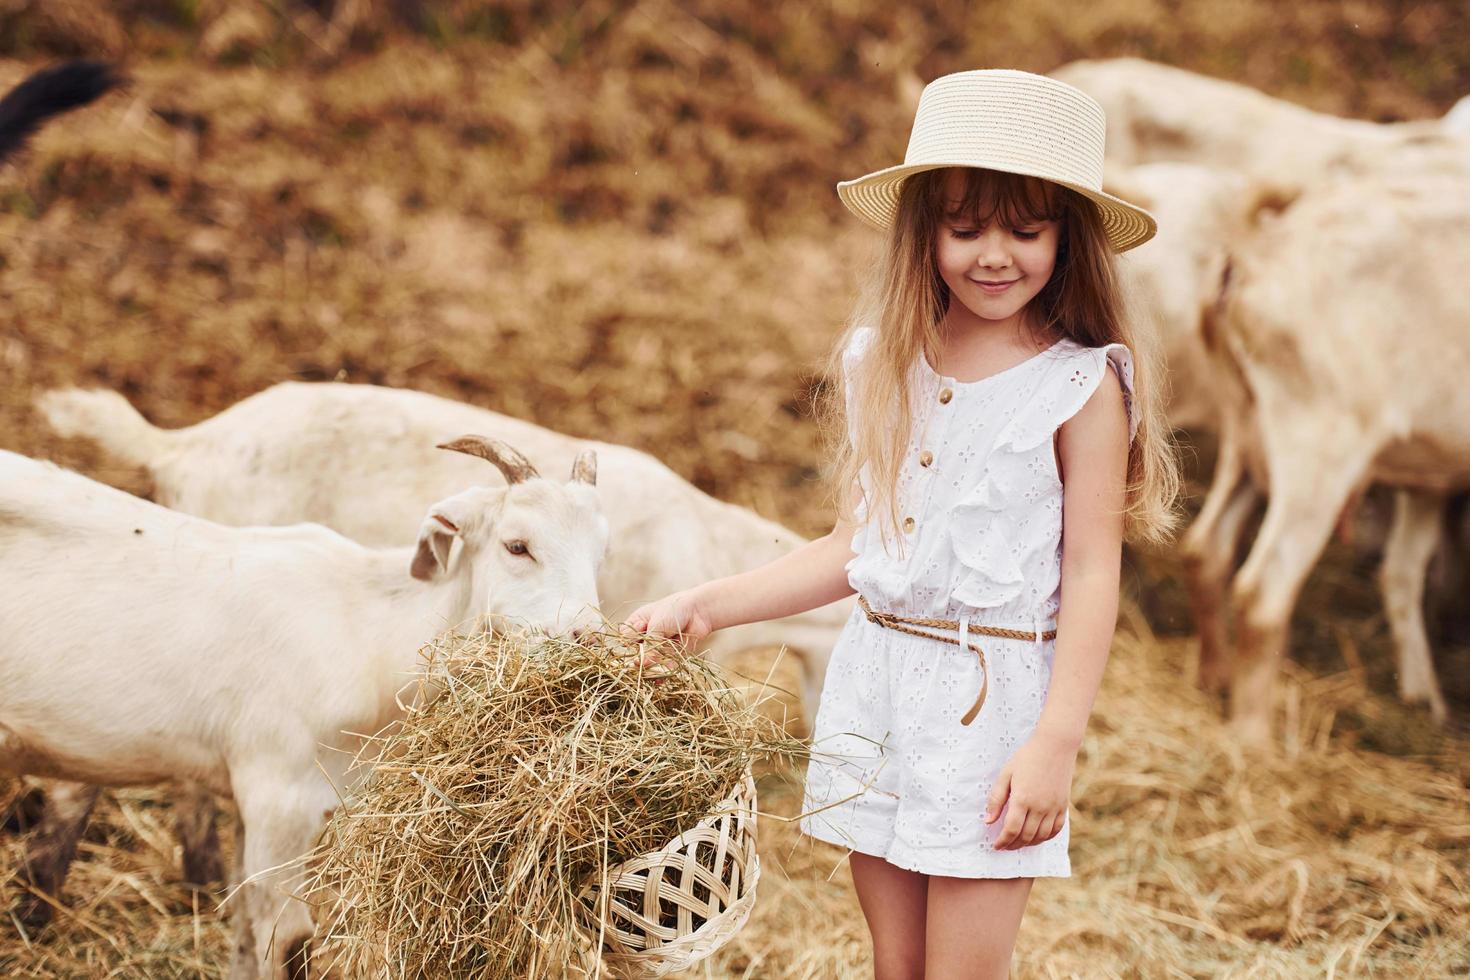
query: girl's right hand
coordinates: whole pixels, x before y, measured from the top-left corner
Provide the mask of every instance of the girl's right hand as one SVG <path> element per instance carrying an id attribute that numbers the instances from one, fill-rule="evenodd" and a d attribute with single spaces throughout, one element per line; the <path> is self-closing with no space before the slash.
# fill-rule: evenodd
<path id="1" fill-rule="evenodd" d="M 675 639 L 689 651 L 713 631 L 709 616 L 703 609 L 691 590 L 686 590 L 645 605 L 632 612 L 624 622 L 624 626 L 636 632 L 650 633 Z"/>

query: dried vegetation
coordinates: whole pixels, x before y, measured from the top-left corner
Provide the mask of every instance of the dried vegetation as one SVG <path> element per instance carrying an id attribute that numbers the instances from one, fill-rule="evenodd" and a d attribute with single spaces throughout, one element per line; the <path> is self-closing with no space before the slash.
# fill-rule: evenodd
<path id="1" fill-rule="evenodd" d="M 529 639 L 516 635 L 444 634 L 426 648 L 424 670 L 411 711 L 371 740 L 354 765 L 366 777 L 360 790 L 334 815 L 311 867 L 311 879 L 322 886 L 318 933 L 345 976 L 461 977 L 503 980 L 549 975 L 571 962 L 589 964 L 593 900 L 582 897 L 587 887 L 605 887 L 618 864 L 663 848 L 726 801 L 757 760 L 788 765 L 804 757 L 803 745 L 753 703 L 740 697 L 710 664 L 667 645 L 638 642 L 611 631 L 567 639 Z M 738 882 L 742 867 L 717 866 L 714 846 L 702 863 L 723 883 Z M 655 920 L 668 929 L 679 928 L 678 905 L 661 900 Z M 614 890 L 613 901 L 643 911 L 644 891 Z M 647 669 L 639 664 L 639 654 L 661 648 L 664 661 Z M 710 888 L 695 882 L 692 897 L 710 901 Z"/>

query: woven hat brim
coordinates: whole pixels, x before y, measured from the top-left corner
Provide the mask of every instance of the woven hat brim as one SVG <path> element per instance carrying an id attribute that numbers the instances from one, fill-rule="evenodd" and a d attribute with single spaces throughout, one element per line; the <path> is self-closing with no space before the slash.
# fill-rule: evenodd
<path id="1" fill-rule="evenodd" d="M 945 163 L 904 164 L 883 169 L 853 180 L 837 183 L 837 192 L 844 205 L 858 217 L 877 228 L 886 230 L 891 227 L 897 208 L 900 188 L 904 180 L 916 173 L 949 167 L 977 167 L 975 162 L 958 161 Z M 995 166 L 988 168 L 1046 180 L 1068 188 L 1090 199 L 1097 205 L 1108 242 L 1115 252 L 1123 252 L 1142 244 L 1156 235 L 1157 223 L 1149 212 L 1105 192 L 1047 175 L 1012 166 Z"/>

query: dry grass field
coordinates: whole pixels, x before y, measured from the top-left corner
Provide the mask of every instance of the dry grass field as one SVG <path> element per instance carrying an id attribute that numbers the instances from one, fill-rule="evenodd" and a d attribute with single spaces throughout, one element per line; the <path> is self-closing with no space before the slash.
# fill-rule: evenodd
<path id="1" fill-rule="evenodd" d="M 1072 58 L 1138 54 L 1249 83 L 1322 110 L 1386 120 L 1438 115 L 1470 88 L 1470 11 L 1457 2 L 1322 3 L 1122 0 L 1047 5 L 852 2 L 764 6 L 752 0 L 588 3 L 225 0 L 18 0 L 0 5 L 0 88 L 61 54 L 115 57 L 132 77 L 128 89 L 54 123 L 0 175 L 0 444 L 146 494 L 146 479 L 48 434 L 30 401 L 52 385 L 115 387 L 160 425 L 188 425 L 278 381 L 335 379 L 417 388 L 655 453 L 703 489 L 813 535 L 829 527 L 813 401 L 829 390 L 822 359 L 841 327 L 875 238 L 841 211 L 832 184 L 900 159 L 920 80 L 964 67 L 1006 65 L 1044 72 Z M 1275 754 L 1241 752 L 1191 679 L 1193 648 L 1177 559 L 1167 550 L 1127 555 L 1125 615 L 1073 785 L 1072 878 L 1038 882 L 1017 948 L 1017 977 L 1470 977 L 1470 756 L 1463 722 L 1443 732 L 1394 699 L 1390 644 L 1375 588 L 1373 548 L 1335 543 L 1299 608 Z M 230 947 L 215 895 L 184 890 L 165 789 L 111 793 L 84 841 L 55 926 L 31 936 L 0 915 L 0 975 L 46 977 L 217 977 Z M 788 822 L 801 796 L 793 773 L 762 777 L 762 898 L 749 927 L 695 976 L 817 978 L 870 976 L 865 931 L 840 851 L 802 839 Z M 1441 678 L 1460 719 L 1470 713 L 1470 635 L 1461 601 L 1439 595 L 1434 618 Z M 774 651 L 751 651 L 745 671 L 795 691 L 796 671 Z M 19 837 L 0 831 L 0 906 L 16 902 Z M 1209 473 L 1204 445 L 1186 460 L 1195 493 Z M 1454 583 L 1464 555 L 1449 558 L 1441 582 Z M 0 783 L 0 810 L 24 791 Z"/>

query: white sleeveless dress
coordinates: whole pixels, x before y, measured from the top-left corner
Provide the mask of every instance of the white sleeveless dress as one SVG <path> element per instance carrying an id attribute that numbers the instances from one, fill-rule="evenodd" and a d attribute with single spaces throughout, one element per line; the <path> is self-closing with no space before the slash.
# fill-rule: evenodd
<path id="1" fill-rule="evenodd" d="M 990 684 L 985 704 L 969 727 L 959 722 L 980 693 L 981 673 L 977 655 L 954 644 L 913 636 L 871 623 L 856 608 L 832 653 L 814 726 L 801 829 L 812 837 L 885 859 L 898 867 L 927 874 L 974 878 L 1070 876 L 1070 821 L 1049 841 L 1016 850 L 994 850 L 1008 807 L 993 824 L 984 824 L 984 808 L 997 774 L 1035 729 L 1049 685 L 1055 641 L 971 638 L 986 654 Z M 1065 340 L 1015 366 L 970 384 L 938 375 L 922 357 L 914 368 L 915 426 L 899 481 L 900 518 L 907 517 L 902 556 L 885 553 L 878 529 L 865 520 L 854 535 L 848 582 L 878 611 L 1045 632 L 1056 627 L 1061 571 L 1062 492 L 1052 434 L 1090 398 L 1111 362 L 1123 385 L 1132 439 L 1134 431 L 1132 354 L 1120 343 L 1093 349 Z M 848 377 L 874 334 L 868 328 L 856 332 L 843 360 Z"/>

